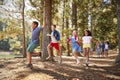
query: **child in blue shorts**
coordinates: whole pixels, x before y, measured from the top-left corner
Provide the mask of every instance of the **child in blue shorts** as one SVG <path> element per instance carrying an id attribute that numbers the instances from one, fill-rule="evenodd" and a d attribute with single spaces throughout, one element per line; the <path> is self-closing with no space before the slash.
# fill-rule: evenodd
<path id="1" fill-rule="evenodd" d="M 73 54 L 76 59 L 78 65 L 80 62 L 80 61 L 78 57 L 78 53 L 82 52 L 81 51 L 81 48 L 78 40 L 79 40 L 77 35 L 77 31 L 75 30 L 73 30 L 73 35 L 68 41 L 72 43 L 72 50 Z"/>

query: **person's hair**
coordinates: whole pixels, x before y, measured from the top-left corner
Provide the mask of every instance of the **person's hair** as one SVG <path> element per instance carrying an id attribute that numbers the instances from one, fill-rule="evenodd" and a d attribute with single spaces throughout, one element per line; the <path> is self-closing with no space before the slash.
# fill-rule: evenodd
<path id="1" fill-rule="evenodd" d="M 92 36 L 92 34 L 90 30 L 84 30 L 84 37 L 85 35 L 85 31 L 87 31 L 88 35 L 86 36 Z"/>
<path id="2" fill-rule="evenodd" d="M 75 31 L 77 31 L 77 29 L 73 29 L 72 32 Z"/>
<path id="3" fill-rule="evenodd" d="M 107 41 L 106 42 L 109 46 L 109 42 Z"/>
<path id="4" fill-rule="evenodd" d="M 33 22 L 36 26 L 37 28 L 38 26 L 39 25 L 37 21 L 33 21 Z"/>
<path id="5" fill-rule="evenodd" d="M 55 27 L 53 28 L 56 28 L 56 25 L 51 25 Z"/>

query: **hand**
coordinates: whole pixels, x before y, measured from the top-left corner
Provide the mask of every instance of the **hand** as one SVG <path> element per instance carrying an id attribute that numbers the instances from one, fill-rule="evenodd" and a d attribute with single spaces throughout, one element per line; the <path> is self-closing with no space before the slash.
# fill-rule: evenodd
<path id="1" fill-rule="evenodd" d="M 47 36 L 52 36 L 49 34 L 47 34 Z"/>

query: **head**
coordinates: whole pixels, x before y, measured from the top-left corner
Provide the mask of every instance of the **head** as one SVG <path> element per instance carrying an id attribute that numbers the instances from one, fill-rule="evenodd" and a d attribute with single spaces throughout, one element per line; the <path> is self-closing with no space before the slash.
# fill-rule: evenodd
<path id="1" fill-rule="evenodd" d="M 76 36 L 77 34 L 77 30 L 74 29 L 73 32 L 73 36 Z"/>
<path id="2" fill-rule="evenodd" d="M 33 21 L 32 24 L 32 29 L 36 29 L 34 28 L 38 27 L 38 22 L 37 21 Z"/>
<path id="3" fill-rule="evenodd" d="M 106 43 L 107 44 L 109 45 L 109 42 L 107 40 Z"/>
<path id="4" fill-rule="evenodd" d="M 52 25 L 51 28 L 52 32 L 53 31 L 56 29 L 56 25 Z"/>
<path id="5" fill-rule="evenodd" d="M 92 36 L 91 32 L 89 30 L 85 30 L 84 32 L 84 36 Z"/>
<path id="6" fill-rule="evenodd" d="M 100 44 L 100 41 L 97 40 L 97 44 Z"/>

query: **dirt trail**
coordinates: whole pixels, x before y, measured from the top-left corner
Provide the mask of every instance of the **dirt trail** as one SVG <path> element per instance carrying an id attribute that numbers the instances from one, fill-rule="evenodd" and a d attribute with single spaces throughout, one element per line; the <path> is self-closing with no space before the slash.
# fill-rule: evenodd
<path id="1" fill-rule="evenodd" d="M 45 62 L 41 62 L 39 58 L 35 58 L 33 59 L 34 69 L 30 70 L 31 69 L 26 69 L 25 66 L 26 60 L 24 59 L 1 59 L 0 62 L 0 80 L 120 80 L 120 67 L 114 66 L 113 64 L 116 56 L 117 56 L 116 52 L 112 51 L 110 51 L 110 54 L 108 58 L 90 58 L 90 67 L 88 68 L 87 69 L 84 65 L 84 60 L 85 59 L 81 60 L 81 64 L 77 65 L 76 63 L 75 65 L 75 59 L 72 57 L 63 57 L 64 60 L 62 65 L 57 64 L 59 63 Z M 82 58 L 81 56 L 80 58 Z"/>

